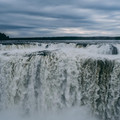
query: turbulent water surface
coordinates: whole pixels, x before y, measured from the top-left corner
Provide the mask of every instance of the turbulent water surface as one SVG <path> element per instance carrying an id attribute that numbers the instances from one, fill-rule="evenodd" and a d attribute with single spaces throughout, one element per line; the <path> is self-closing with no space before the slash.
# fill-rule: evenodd
<path id="1" fill-rule="evenodd" d="M 0 120 L 12 120 L 16 119 L 33 120 L 31 119 L 40 120 L 67 120 L 65 119 L 74 120 L 120 120 L 120 44 L 107 43 L 91 45 L 86 46 L 74 43 L 68 44 L 64 43 L 54 44 L 49 44 L 41 43 L 43 44 L 31 43 L 33 44 L 11 45 L 0 45 L 0 112 Z"/>

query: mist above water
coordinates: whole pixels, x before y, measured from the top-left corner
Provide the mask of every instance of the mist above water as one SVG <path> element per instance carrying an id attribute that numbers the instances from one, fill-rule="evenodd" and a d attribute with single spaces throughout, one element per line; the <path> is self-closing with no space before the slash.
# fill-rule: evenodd
<path id="1" fill-rule="evenodd" d="M 97 117 L 94 116 L 91 112 L 89 108 L 90 107 L 84 107 L 80 106 L 82 107 L 75 107 L 67 109 L 62 110 L 58 112 L 46 112 L 44 113 L 42 112 L 38 114 L 39 113 L 32 114 L 34 115 L 29 115 L 29 116 L 27 115 L 23 116 L 25 115 L 20 115 L 20 111 L 19 110 L 17 111 L 13 111 L 15 110 L 11 111 L 11 109 L 9 112 L 8 110 L 0 113 L 0 120 L 98 120 Z"/>

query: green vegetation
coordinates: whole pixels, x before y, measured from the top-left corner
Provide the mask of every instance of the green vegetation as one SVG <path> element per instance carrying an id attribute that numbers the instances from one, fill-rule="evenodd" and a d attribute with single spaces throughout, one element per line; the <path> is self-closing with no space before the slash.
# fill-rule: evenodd
<path id="1" fill-rule="evenodd" d="M 120 37 L 109 37 L 105 36 L 104 38 L 104 36 L 100 36 L 99 38 L 99 36 L 93 37 L 82 37 L 68 36 L 64 36 L 62 37 L 34 37 L 20 38 L 11 38 L 11 40 L 120 40 Z"/>
<path id="2" fill-rule="evenodd" d="M 5 35 L 4 33 L 0 33 L 0 40 L 5 40 L 9 39 L 9 36 Z"/>
<path id="3" fill-rule="evenodd" d="M 0 33 L 0 40 L 8 40 L 8 39 L 12 41 L 13 40 L 120 40 L 120 37 L 115 37 L 101 36 L 86 37 L 82 37 L 70 36 L 66 36 L 58 37 L 60 36 L 56 37 L 27 37 L 23 38 L 25 37 L 13 38 L 8 38 L 10 37 L 4 34 L 5 33 Z"/>

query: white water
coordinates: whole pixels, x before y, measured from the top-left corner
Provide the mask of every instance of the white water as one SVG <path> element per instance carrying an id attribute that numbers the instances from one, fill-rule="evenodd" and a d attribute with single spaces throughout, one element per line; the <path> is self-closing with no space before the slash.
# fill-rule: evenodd
<path id="1" fill-rule="evenodd" d="M 119 79 L 120 69 L 120 44 L 113 44 L 117 49 L 117 54 L 112 54 L 111 45 L 107 44 L 97 45 L 88 45 L 86 48 L 80 45 L 72 44 L 42 44 L 20 45 L 1 45 L 0 48 L 0 110 L 4 111 L 1 116 L 0 119 L 5 120 L 9 119 L 13 120 L 21 114 L 21 116 L 28 114 L 33 117 L 28 118 L 20 117 L 18 119 L 22 119 L 59 120 L 64 119 L 77 120 L 79 119 L 84 120 L 96 120 L 95 116 L 97 115 L 103 119 L 119 120 L 119 99 L 120 83 Z M 20 112 L 15 112 L 19 114 L 14 116 L 14 112 L 6 112 L 11 109 L 14 111 L 14 109 L 18 109 L 15 111 L 22 111 Z"/>

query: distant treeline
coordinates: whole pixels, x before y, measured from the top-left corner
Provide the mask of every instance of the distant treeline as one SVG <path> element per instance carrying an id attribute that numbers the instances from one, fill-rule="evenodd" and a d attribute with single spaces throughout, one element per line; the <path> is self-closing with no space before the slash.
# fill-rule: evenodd
<path id="1" fill-rule="evenodd" d="M 23 38 L 25 37 L 19 38 L 21 37 L 17 38 L 11 38 L 3 33 L 0 33 L 0 40 L 12 40 L 10 41 L 15 40 L 120 40 L 120 37 L 113 37 L 103 36 L 99 36 L 93 37 L 95 36 L 91 37 L 79 37 L 71 36 L 57 37 L 31 37 Z"/>
<path id="2" fill-rule="evenodd" d="M 5 40 L 9 39 L 9 36 L 5 35 L 4 33 L 0 33 L 0 40 Z"/>
<path id="3" fill-rule="evenodd" d="M 30 38 L 32 37 L 24 38 L 9 38 L 12 40 L 120 40 L 120 37 L 103 37 L 105 36 L 99 37 L 100 36 L 94 37 L 76 37 L 72 36 L 68 37 L 70 36 L 67 36 L 63 37 L 34 37 Z"/>

